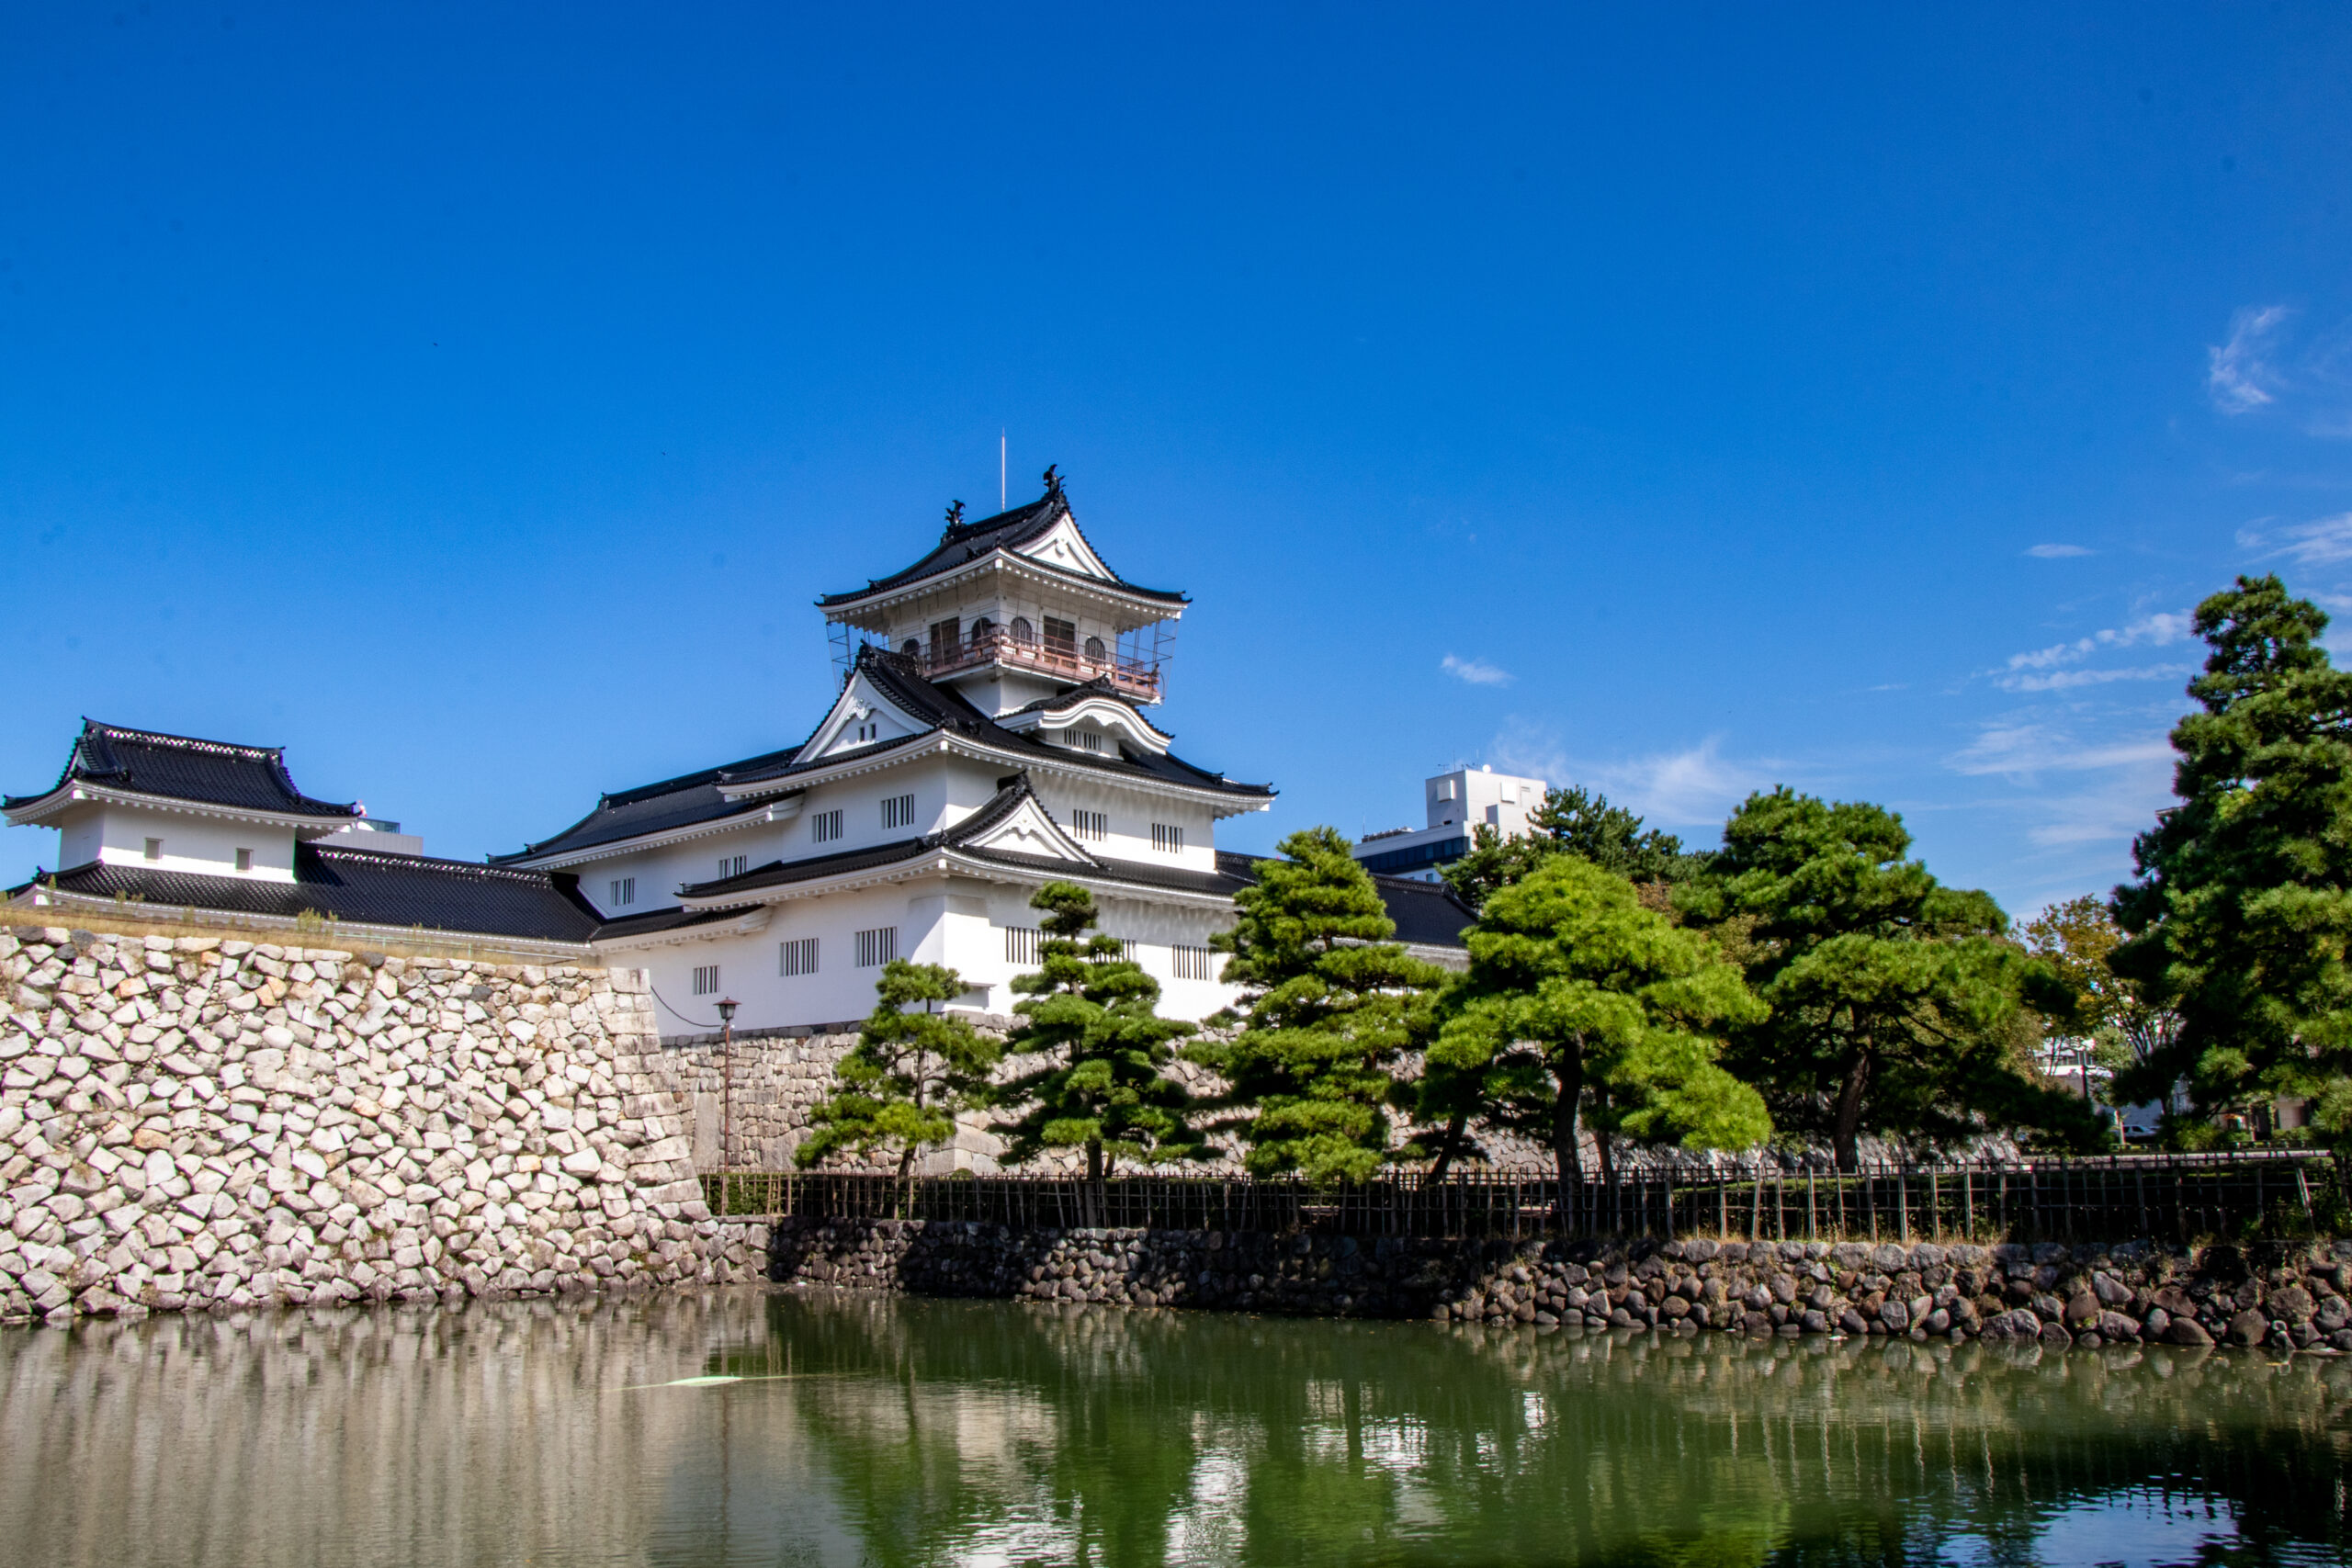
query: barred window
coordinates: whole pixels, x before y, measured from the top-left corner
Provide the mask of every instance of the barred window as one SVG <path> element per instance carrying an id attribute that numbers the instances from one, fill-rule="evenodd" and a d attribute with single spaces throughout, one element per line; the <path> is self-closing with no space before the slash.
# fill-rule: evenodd
<path id="1" fill-rule="evenodd" d="M 1035 928 L 1008 927 L 1004 929 L 1006 963 L 1034 966 L 1038 961 L 1039 929 Z"/>
<path id="2" fill-rule="evenodd" d="M 1110 962 L 1118 961 L 1139 962 L 1139 943 L 1133 938 L 1114 938 L 1119 943 L 1119 951 L 1115 957 L 1104 956 L 1094 961 L 1098 962 Z"/>
<path id="3" fill-rule="evenodd" d="M 698 996 L 714 995 L 719 992 L 719 966 L 713 964 L 694 967 L 692 974 L 692 994 Z"/>
<path id="4" fill-rule="evenodd" d="M 1181 825 L 1173 825 L 1156 823 L 1152 825 L 1152 839 L 1155 851 L 1173 853 L 1182 852 L 1183 848 L 1183 830 Z"/>
<path id="5" fill-rule="evenodd" d="M 811 815 L 810 821 L 812 841 L 820 843 L 839 840 L 843 834 L 842 813 L 839 807 L 832 810 Z"/>
<path id="6" fill-rule="evenodd" d="M 856 931 L 854 935 L 854 963 L 857 967 L 879 967 L 895 960 L 898 955 L 898 928 L 893 926 Z"/>
<path id="7" fill-rule="evenodd" d="M 1073 837 L 1080 840 L 1100 840 L 1107 838 L 1108 827 L 1107 813 L 1081 809 L 1071 812 L 1071 832 Z"/>
<path id="8" fill-rule="evenodd" d="M 1173 977 L 1178 979 L 1214 980 L 1217 978 L 1215 951 L 1206 947 L 1176 944 L 1171 947 Z"/>
<path id="9" fill-rule="evenodd" d="M 1062 743 L 1071 748 L 1101 753 L 1104 749 L 1104 738 L 1102 731 L 1089 728 L 1071 728 L 1061 731 Z"/>
<path id="10" fill-rule="evenodd" d="M 819 971 L 819 939 L 811 937 L 786 941 L 779 943 L 779 974 L 786 977 L 812 975 Z"/>
<path id="11" fill-rule="evenodd" d="M 742 875 L 748 868 L 748 855 L 738 854 L 733 856 L 722 856 L 718 858 L 720 878 Z"/>
<path id="12" fill-rule="evenodd" d="M 886 830 L 909 826 L 914 821 L 915 797 L 911 793 L 884 798 L 881 803 L 881 826 Z"/>
<path id="13" fill-rule="evenodd" d="M 626 907 L 635 902 L 635 879 L 631 877 L 613 879 L 610 886 L 610 903 L 615 907 Z"/>

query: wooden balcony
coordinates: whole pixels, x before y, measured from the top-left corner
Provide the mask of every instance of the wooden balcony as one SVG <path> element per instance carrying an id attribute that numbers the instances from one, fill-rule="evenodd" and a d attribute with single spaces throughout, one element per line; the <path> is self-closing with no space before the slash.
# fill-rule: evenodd
<path id="1" fill-rule="evenodd" d="M 919 662 L 925 676 L 935 679 L 991 664 L 1038 673 L 1076 683 L 1107 677 L 1114 690 L 1140 703 L 1159 703 L 1162 697 L 1162 676 L 1156 662 L 1126 658 L 1112 650 L 1100 660 L 1089 659 L 1080 649 L 1036 640 L 1017 641 L 1007 628 L 994 627 L 964 637 L 956 647 L 943 651 L 927 646 Z"/>

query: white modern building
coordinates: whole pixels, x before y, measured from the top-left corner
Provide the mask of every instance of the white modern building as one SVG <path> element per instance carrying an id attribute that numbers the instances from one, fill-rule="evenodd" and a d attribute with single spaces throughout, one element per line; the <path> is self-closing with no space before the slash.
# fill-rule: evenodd
<path id="1" fill-rule="evenodd" d="M 1490 767 L 1464 768 L 1431 777 L 1425 782 L 1426 828 L 1401 828 L 1366 836 L 1352 851 L 1357 860 L 1374 874 L 1434 883 L 1442 881 L 1442 868 L 1469 852 L 1476 827 L 1487 826 L 1507 840 L 1532 832 L 1528 818 L 1543 802 L 1549 787 L 1544 780 L 1498 773 Z"/>

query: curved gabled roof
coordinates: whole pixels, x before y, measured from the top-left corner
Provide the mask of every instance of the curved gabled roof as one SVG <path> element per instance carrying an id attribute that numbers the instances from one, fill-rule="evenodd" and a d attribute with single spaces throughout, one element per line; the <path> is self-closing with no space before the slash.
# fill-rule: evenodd
<path id="1" fill-rule="evenodd" d="M 112 790 L 249 811 L 324 818 L 355 818 L 365 815 L 360 805 L 331 803 L 304 795 L 293 784 L 283 762 L 282 748 L 262 748 L 124 728 L 86 719 L 56 784 L 38 795 L 6 796 L 0 807 L 12 811 L 33 805 L 78 782 Z"/>
<path id="2" fill-rule="evenodd" d="M 1057 485 L 1036 502 L 970 523 L 949 525 L 933 549 L 905 570 L 869 581 L 863 589 L 824 595 L 816 601 L 820 608 L 832 609 L 947 573 L 1000 549 L 1012 550 L 1041 538 L 1066 518 L 1077 528 L 1063 491 Z M 1186 594 L 1145 588 L 1114 577 L 1106 584 L 1136 596 L 1179 604 L 1188 602 Z M 1026 563 L 1052 572 L 1064 570 L 1046 562 L 1032 560 Z"/>
<path id="3" fill-rule="evenodd" d="M 1270 800 L 1276 794 L 1271 785 L 1240 784 L 1188 763 L 1170 753 L 1141 753 L 1124 748 L 1117 758 L 1050 745 L 1031 734 L 1007 729 L 968 702 L 954 687 L 932 682 L 919 673 L 913 660 L 872 643 L 860 648 L 855 669 L 906 715 L 932 727 L 926 730 L 853 750 L 803 759 L 797 754 L 763 767 L 724 771 L 718 782 L 731 788 L 784 779 L 909 747 L 944 729 L 996 749 L 1117 775 L 1152 780 L 1230 795 Z"/>
<path id="4" fill-rule="evenodd" d="M 505 864 L 523 860 L 566 853 L 763 810 L 766 803 L 731 800 L 720 794 L 718 784 L 737 773 L 788 763 L 800 749 L 795 746 L 650 784 L 605 795 L 592 812 L 548 840 L 527 844 L 522 851 L 488 856 L 489 864 Z"/>

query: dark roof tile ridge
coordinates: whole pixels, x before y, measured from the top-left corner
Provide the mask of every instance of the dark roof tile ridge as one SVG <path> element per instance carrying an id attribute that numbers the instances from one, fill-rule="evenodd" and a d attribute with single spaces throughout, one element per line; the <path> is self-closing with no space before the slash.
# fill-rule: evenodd
<path id="1" fill-rule="evenodd" d="M 803 747 L 797 744 L 647 784 L 600 794 L 599 807 L 634 804 L 711 784 L 738 772 L 752 768 L 789 762 Z"/>
<path id="2" fill-rule="evenodd" d="M 417 855 L 352 845 L 333 845 L 315 841 L 298 845 L 298 851 L 328 860 L 347 860 L 363 864 L 424 871 L 438 874 L 461 875 L 481 879 L 511 881 L 519 885 L 551 885 L 552 874 L 541 870 L 506 866 L 486 861 L 478 862 Z"/>

